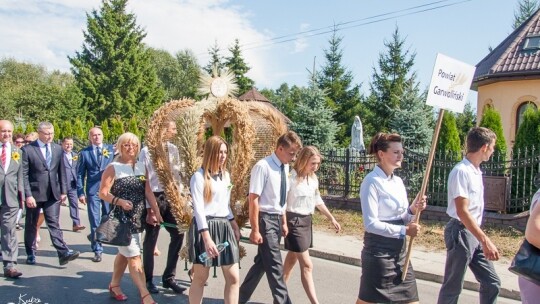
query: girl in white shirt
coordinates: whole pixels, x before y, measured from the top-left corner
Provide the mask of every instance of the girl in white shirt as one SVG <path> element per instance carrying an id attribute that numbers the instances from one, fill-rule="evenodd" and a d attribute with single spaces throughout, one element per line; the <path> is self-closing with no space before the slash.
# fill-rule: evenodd
<path id="1" fill-rule="evenodd" d="M 362 262 L 362 273 L 358 298 L 356 304 L 373 303 L 418 303 L 418 293 L 413 270 L 410 266 L 404 281 L 401 280 L 401 270 L 404 263 L 406 252 L 406 235 L 416 236 L 420 228 L 418 224 L 411 221 L 416 213 L 424 209 L 426 205 L 426 197 L 418 198 L 409 206 L 406 190 L 402 180 L 394 174 L 394 170 L 401 167 L 404 152 L 401 137 L 397 134 L 378 133 L 372 138 L 368 152 L 377 158 L 378 164 L 363 180 L 360 191 L 360 198 L 365 229 L 364 246 L 361 256 Z"/>
<path id="2" fill-rule="evenodd" d="M 341 230 L 340 224 L 334 218 L 325 205 L 320 195 L 317 176 L 315 174 L 319 167 L 322 159 L 321 155 L 317 148 L 313 146 L 306 146 L 299 153 L 294 165 L 294 169 L 289 176 L 290 188 L 287 195 L 286 214 L 288 230 L 288 234 L 285 238 L 285 248 L 289 250 L 284 263 L 284 279 L 287 283 L 293 268 L 298 260 L 300 264 L 302 284 L 311 303 L 318 303 L 315 290 L 312 274 L 313 265 L 308 250 L 311 243 L 312 215 L 314 211 L 315 207 L 330 220 L 337 232 Z"/>
<path id="3" fill-rule="evenodd" d="M 238 242 L 240 238 L 239 228 L 234 218 L 230 205 L 230 199 L 232 184 L 225 165 L 228 151 L 228 144 L 220 136 L 212 136 L 205 142 L 202 166 L 192 177 L 190 183 L 190 189 L 193 202 L 194 218 L 189 232 L 190 250 L 190 259 L 193 264 L 193 280 L 189 292 L 189 303 L 201 303 L 202 301 L 205 283 L 208 279 L 210 267 L 215 266 L 221 267 L 224 275 L 225 281 L 224 297 L 225 303 L 238 303 L 239 285 L 239 259 Z M 219 253 L 216 244 L 229 242 L 225 250 Z M 198 256 L 204 252 L 211 258 L 201 263 Z"/>

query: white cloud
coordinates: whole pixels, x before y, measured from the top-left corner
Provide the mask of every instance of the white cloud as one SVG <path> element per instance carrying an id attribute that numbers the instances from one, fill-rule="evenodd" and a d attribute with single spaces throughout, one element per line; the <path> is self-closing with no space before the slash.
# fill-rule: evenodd
<path id="1" fill-rule="evenodd" d="M 201 64 L 205 65 L 208 60 L 207 50 L 217 41 L 224 55 L 229 55 L 228 49 L 233 43 L 235 38 L 240 39 L 240 44 L 259 43 L 268 39 L 268 35 L 257 30 L 250 22 L 248 13 L 238 6 L 229 5 L 227 0 L 152 0 L 133 0 L 128 3 L 127 11 L 136 15 L 138 25 L 145 29 L 147 36 L 144 42 L 153 47 L 164 49 L 172 53 L 188 48 L 196 54 Z M 69 70 L 70 65 L 67 56 L 72 56 L 80 49 L 83 42 L 83 30 L 86 30 L 86 13 L 99 8 L 101 1 L 97 0 L 86 1 L 55 0 L 40 1 L 36 0 L 18 1 L 0 0 L 0 52 L 1 56 L 45 65 L 49 69 Z M 268 74 L 272 64 L 269 49 L 248 50 L 243 52 L 244 59 L 252 68 L 248 74 L 260 86 L 267 86 L 271 84 Z"/>
<path id="2" fill-rule="evenodd" d="M 303 34 L 297 38 L 294 42 L 294 48 L 292 53 L 300 53 L 307 49 L 309 45 L 305 34 Z M 300 26 L 300 32 L 305 32 L 310 26 L 310 25 L 306 23 L 302 23 Z"/>

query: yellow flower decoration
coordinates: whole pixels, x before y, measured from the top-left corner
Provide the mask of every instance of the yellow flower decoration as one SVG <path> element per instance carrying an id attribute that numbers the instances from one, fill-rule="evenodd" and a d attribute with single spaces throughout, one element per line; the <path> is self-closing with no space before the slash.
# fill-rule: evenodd
<path id="1" fill-rule="evenodd" d="M 109 158 L 110 154 L 110 153 L 105 147 L 102 151 L 102 155 L 106 158 Z"/>
<path id="2" fill-rule="evenodd" d="M 78 159 L 78 155 L 73 155 L 72 157 L 72 161 L 77 161 Z"/>
<path id="3" fill-rule="evenodd" d="M 19 153 L 17 151 L 13 151 L 15 152 L 12 152 L 11 158 L 16 162 L 18 163 L 18 161 L 19 161 L 21 157 Z"/>
<path id="4" fill-rule="evenodd" d="M 143 182 L 147 181 L 146 180 L 146 177 L 144 175 L 140 175 L 139 177 L 138 175 L 139 180 Z"/>

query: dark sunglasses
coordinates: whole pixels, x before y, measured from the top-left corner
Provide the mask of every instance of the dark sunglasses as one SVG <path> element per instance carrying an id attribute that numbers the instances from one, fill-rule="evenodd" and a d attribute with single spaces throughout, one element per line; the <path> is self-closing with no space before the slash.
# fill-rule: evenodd
<path id="1" fill-rule="evenodd" d="M 15 141 L 15 143 L 20 144 L 27 143 L 27 141 L 17 141 L 19 140 Z"/>

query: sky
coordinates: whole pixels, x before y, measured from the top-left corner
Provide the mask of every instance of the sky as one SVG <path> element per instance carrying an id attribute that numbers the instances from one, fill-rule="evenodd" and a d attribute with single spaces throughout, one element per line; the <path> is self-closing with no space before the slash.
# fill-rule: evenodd
<path id="1" fill-rule="evenodd" d="M 275 89 L 285 82 L 291 85 L 305 86 L 313 67 L 318 70 L 325 64 L 324 50 L 328 48 L 333 26 L 337 26 L 343 53 L 342 62 L 354 76 L 354 80 L 365 94 L 369 91 L 369 83 L 380 54 L 386 52 L 385 41 L 389 41 L 397 26 L 409 52 L 416 54 L 414 70 L 422 87 L 428 88 L 437 52 L 475 66 L 488 53 L 488 47 L 495 47 L 510 34 L 518 0 L 287 0 L 129 0 L 127 11 L 136 14 L 137 22 L 146 32 L 145 43 L 152 47 L 164 49 L 173 54 L 180 50 L 191 49 L 204 67 L 209 61 L 208 49 L 217 42 L 225 56 L 229 55 L 228 49 L 237 37 L 240 42 L 245 60 L 251 68 L 247 75 L 254 80 L 257 87 Z M 86 23 L 86 14 L 100 7 L 101 0 L 0 0 L 0 58 L 10 58 L 43 65 L 49 70 L 70 71 L 69 57 L 81 50 Z M 469 100 L 474 100 L 476 94 L 470 94 Z"/>

